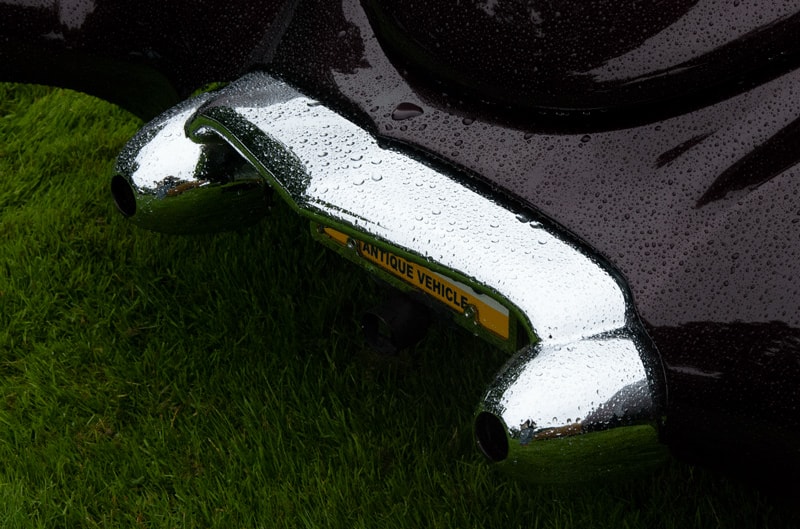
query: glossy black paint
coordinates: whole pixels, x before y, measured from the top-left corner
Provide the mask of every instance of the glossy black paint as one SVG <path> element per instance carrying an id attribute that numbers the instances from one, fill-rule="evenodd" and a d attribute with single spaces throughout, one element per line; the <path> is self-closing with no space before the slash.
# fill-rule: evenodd
<path id="1" fill-rule="evenodd" d="M 236 78 L 256 62 L 270 57 L 292 15 L 294 1 L 238 0 L 223 3 L 210 0 L 181 0 L 165 2 L 158 0 L 7 0 L 0 3 L 0 79 L 66 86 L 99 96 L 125 107 L 142 117 L 149 118 L 185 98 L 193 91 L 211 82 Z"/>
<path id="2" fill-rule="evenodd" d="M 313 95 L 341 109 L 383 137 L 408 144 L 466 170 L 504 196 L 547 214 L 602 255 L 628 280 L 637 309 L 665 363 L 669 396 L 665 438 L 681 456 L 770 476 L 778 470 L 800 471 L 800 219 L 798 57 L 800 46 L 792 37 L 800 28 L 800 8 L 789 2 L 739 2 L 735 9 L 711 0 L 668 2 L 576 2 L 551 2 L 462 2 L 456 10 L 449 2 L 410 3 L 374 1 L 234 2 L 221 9 L 210 2 L 136 3 L 101 1 L 27 2 L 50 7 L 25 7 L 21 1 L 0 0 L 0 62 L 4 79 L 66 84 L 98 94 L 147 114 L 205 82 L 234 78 L 250 68 L 266 67 Z M 63 15 L 70 7 L 94 5 L 78 25 Z M 73 62 L 85 65 L 89 74 L 78 80 L 66 71 Z M 150 80 L 131 92 L 131 72 Z M 50 55 L 47 70 L 30 59 Z"/>
<path id="3" fill-rule="evenodd" d="M 564 122 L 567 117 L 589 128 L 619 120 L 640 120 L 688 106 L 695 106 L 748 88 L 799 61 L 794 40 L 800 19 L 795 5 L 789 2 L 738 2 L 731 4 L 694 0 L 675 0 L 668 2 L 631 0 L 494 1 L 417 3 L 400 0 L 368 0 L 364 2 L 384 46 L 397 61 L 477 99 L 485 100 L 498 107 L 533 113 L 538 120 L 548 117 Z"/>

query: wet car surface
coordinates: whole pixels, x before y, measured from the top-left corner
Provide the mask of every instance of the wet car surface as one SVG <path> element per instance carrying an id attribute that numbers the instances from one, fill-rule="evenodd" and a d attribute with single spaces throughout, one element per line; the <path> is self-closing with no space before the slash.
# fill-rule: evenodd
<path id="1" fill-rule="evenodd" d="M 96 2 L 85 12 L 65 1 L 56 9 L 0 1 L 1 20 L 21 22 L 1 27 L 0 61 L 14 66 L 6 72 L 15 80 L 60 83 L 97 93 L 149 116 L 207 81 L 232 81 L 251 70 L 266 70 L 385 141 L 432 163 L 454 168 L 463 180 L 525 212 L 542 216 L 619 277 L 658 360 L 665 396 L 659 427 L 660 438 L 683 458 L 723 467 L 745 459 L 756 473 L 800 465 L 800 324 L 797 155 L 798 121 L 798 47 L 792 37 L 800 22 L 797 6 L 790 2 L 739 2 L 733 9 L 710 0 L 641 7 L 632 2 L 563 3 L 558 7 L 510 2 L 464 3 L 461 7 L 344 0 L 340 3 L 239 2 L 233 10 L 183 18 L 189 3 L 133 8 L 110 2 Z M 91 74 L 79 80 L 61 71 L 30 71 L 25 62 L 44 53 L 58 63 L 82 67 Z M 464 206 L 458 213 L 478 231 L 491 229 L 491 220 L 474 219 L 474 210 Z M 163 35 L 171 27 L 180 27 L 178 45 Z M 513 249 L 500 246 L 488 252 L 502 259 Z M 110 71 L 142 72 L 115 81 Z M 448 208 L 459 211 L 458 198 L 443 197 Z M 149 90 L 130 93 L 135 82 Z M 122 24 L 131 17 L 140 24 Z"/>

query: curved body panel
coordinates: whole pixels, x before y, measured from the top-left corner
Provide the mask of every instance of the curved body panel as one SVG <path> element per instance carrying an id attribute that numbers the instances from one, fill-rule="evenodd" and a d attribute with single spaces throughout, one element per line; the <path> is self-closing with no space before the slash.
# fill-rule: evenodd
<path id="1" fill-rule="evenodd" d="M 425 4 L 424 14 L 401 0 L 365 1 L 382 41 L 398 61 L 459 90 L 500 106 L 554 113 L 590 113 L 596 122 L 600 113 L 615 113 L 633 110 L 653 115 L 656 103 L 661 109 L 695 98 L 704 100 L 751 86 L 757 80 L 774 74 L 777 63 L 798 62 L 794 35 L 800 26 L 800 11 L 794 2 L 761 2 L 754 0 L 731 3 L 714 0 L 678 0 L 667 2 L 629 0 L 516 2 L 507 0 Z"/>
<path id="2" fill-rule="evenodd" d="M 0 6 L 0 80 L 49 84 L 80 90 L 116 103 L 143 117 L 153 117 L 207 83 L 230 80 L 240 76 L 255 64 L 270 57 L 293 13 L 296 0 L 238 0 L 231 2 L 196 1 L 64 0 L 2 0 Z"/>

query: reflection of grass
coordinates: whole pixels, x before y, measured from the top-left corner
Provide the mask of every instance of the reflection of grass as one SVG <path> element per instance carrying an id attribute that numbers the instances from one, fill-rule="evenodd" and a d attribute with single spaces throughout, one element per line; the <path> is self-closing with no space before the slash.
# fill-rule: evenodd
<path id="1" fill-rule="evenodd" d="M 511 472 L 522 475 L 529 474 L 545 477 L 550 483 L 566 483 L 590 479 L 604 479 L 610 475 L 625 474 L 629 475 L 651 473 L 668 459 L 667 448 L 658 442 L 656 431 L 651 426 L 639 425 L 618 428 L 602 432 L 593 432 L 577 435 L 536 440 L 524 447 L 512 442 L 507 466 Z"/>
<path id="2" fill-rule="evenodd" d="M 134 229 L 117 214 L 107 191 L 113 156 L 139 123 L 112 107 L 73 93 L 4 86 L 0 88 L 0 435 L 0 526 L 5 527 L 141 526 L 146 527 L 586 527 L 715 526 L 728 524 L 790 526 L 789 515 L 753 490 L 678 464 L 636 482 L 570 491 L 529 486 L 498 473 L 483 462 L 472 445 L 472 413 L 483 389 L 505 358 L 461 332 L 438 326 L 412 357 L 380 358 L 362 349 L 356 319 L 359 308 L 374 301 L 375 291 L 358 269 L 309 241 L 306 226 L 278 204 L 267 221 L 247 230 L 211 236 L 169 237 Z"/>

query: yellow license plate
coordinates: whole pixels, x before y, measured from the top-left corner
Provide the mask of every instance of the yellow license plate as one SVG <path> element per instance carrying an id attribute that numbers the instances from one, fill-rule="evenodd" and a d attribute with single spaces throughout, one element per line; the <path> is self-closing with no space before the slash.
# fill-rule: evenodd
<path id="1" fill-rule="evenodd" d="M 477 293 L 468 285 L 458 281 L 368 242 L 353 238 L 348 235 L 328 227 L 322 229 L 330 238 L 343 246 L 355 245 L 359 256 L 398 279 L 444 304 L 458 313 L 468 315 L 480 326 L 505 340 L 510 338 L 510 321 L 509 310 L 494 299 L 486 295 Z"/>

